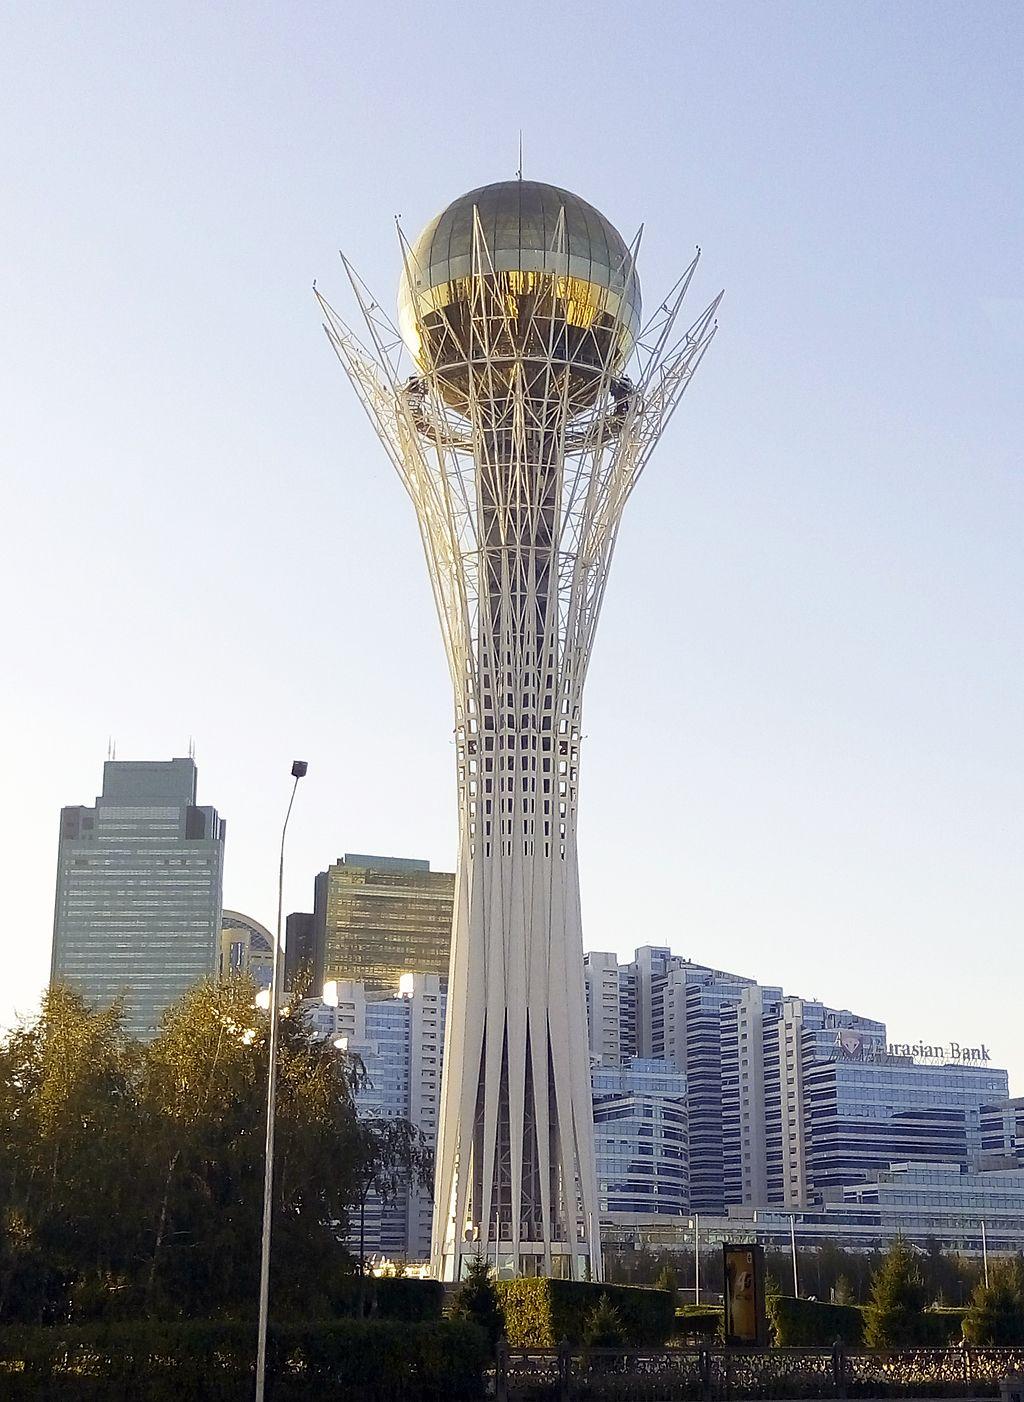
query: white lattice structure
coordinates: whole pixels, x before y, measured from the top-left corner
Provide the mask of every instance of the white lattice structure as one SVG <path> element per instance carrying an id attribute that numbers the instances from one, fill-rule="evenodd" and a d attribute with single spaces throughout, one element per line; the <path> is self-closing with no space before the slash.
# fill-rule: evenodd
<path id="1" fill-rule="evenodd" d="M 483 1252 L 504 1273 L 601 1277 L 576 838 L 582 688 L 623 506 L 714 334 L 718 297 L 683 334 L 674 329 L 700 253 L 642 330 L 634 253 L 598 211 L 557 187 L 515 180 L 481 188 L 450 205 L 411 247 L 404 243 L 399 332 L 345 262 L 373 347 L 368 352 L 320 295 L 327 334 L 412 499 L 418 518 L 455 690 L 460 839 L 434 1211 L 433 1270 L 444 1279 L 460 1278 L 465 1258 Z"/>

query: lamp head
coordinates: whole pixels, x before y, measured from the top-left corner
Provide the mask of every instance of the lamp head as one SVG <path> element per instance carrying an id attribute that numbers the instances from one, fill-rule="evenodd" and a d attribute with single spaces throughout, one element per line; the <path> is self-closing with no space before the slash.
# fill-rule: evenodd
<path id="1" fill-rule="evenodd" d="M 308 768 L 308 762 L 300 760 L 294 760 L 291 769 L 291 774 L 294 778 L 298 779 L 306 775 Z"/>

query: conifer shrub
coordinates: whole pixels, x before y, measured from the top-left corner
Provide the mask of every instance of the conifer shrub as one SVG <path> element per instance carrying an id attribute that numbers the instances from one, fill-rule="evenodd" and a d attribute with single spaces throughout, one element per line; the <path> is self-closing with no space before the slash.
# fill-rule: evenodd
<path id="1" fill-rule="evenodd" d="M 1010 1262 L 996 1264 L 991 1273 L 989 1286 L 980 1281 L 974 1291 L 963 1321 L 963 1333 L 970 1343 L 985 1346 L 1016 1346 L 1024 1344 L 1024 1263 L 1019 1257 Z"/>
<path id="2" fill-rule="evenodd" d="M 602 1292 L 597 1302 L 586 1314 L 583 1329 L 583 1343 L 592 1348 L 622 1348 L 626 1342 L 622 1317 L 618 1310 L 611 1302 L 607 1294 Z"/>
<path id="3" fill-rule="evenodd" d="M 926 1290 L 920 1265 L 913 1250 L 905 1240 L 899 1238 L 890 1247 L 872 1281 L 870 1297 L 866 1310 L 865 1342 L 872 1348 L 894 1349 L 920 1346 L 929 1327 L 924 1318 Z"/>
<path id="4" fill-rule="evenodd" d="M 490 1267 L 484 1258 L 478 1256 L 469 1262 L 467 1274 L 456 1290 L 448 1310 L 448 1318 L 469 1321 L 481 1329 L 487 1340 L 492 1356 L 496 1346 L 504 1331 L 504 1321 L 496 1287 L 491 1275 Z"/>

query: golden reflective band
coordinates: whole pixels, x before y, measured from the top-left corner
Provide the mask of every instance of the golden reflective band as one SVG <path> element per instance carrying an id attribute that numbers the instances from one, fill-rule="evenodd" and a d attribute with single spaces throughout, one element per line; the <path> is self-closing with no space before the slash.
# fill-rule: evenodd
<path id="1" fill-rule="evenodd" d="M 629 330 L 634 316 L 633 310 L 620 292 L 575 276 L 536 271 L 508 270 L 485 275 L 485 280 L 505 300 L 510 312 L 519 296 L 550 295 L 565 304 L 564 314 L 569 324 L 581 329 L 589 329 L 600 315 L 618 319 L 625 314 Z M 456 303 L 472 301 L 476 279 L 471 275 L 413 292 L 413 297 L 419 316 L 441 310 Z"/>
<path id="2" fill-rule="evenodd" d="M 523 296 L 549 296 L 560 304 L 559 312 L 569 325 L 581 330 L 606 329 L 613 333 L 617 344 L 615 357 L 620 363 L 628 356 L 635 332 L 636 311 L 620 292 L 574 276 L 527 270 L 505 270 L 481 278 L 470 275 L 414 292 L 406 286 L 399 311 L 404 337 L 420 370 L 430 370 L 429 358 L 425 355 L 421 327 L 424 317 L 458 304 L 471 305 L 481 279 L 502 302 L 505 316 L 518 318 L 518 297 Z"/>

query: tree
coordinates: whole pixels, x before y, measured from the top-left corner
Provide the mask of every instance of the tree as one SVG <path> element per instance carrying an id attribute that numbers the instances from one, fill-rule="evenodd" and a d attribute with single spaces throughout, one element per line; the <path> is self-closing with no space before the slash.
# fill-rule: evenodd
<path id="1" fill-rule="evenodd" d="M 98 1293 L 125 1302 L 145 1235 L 146 1167 L 126 1174 L 125 1166 L 142 1137 L 138 1093 L 142 1049 L 124 1039 L 120 1005 L 96 1013 L 69 989 L 55 984 L 44 996 L 38 1017 L 10 1032 L 0 1044 L 0 1116 L 5 1132 L 4 1152 L 0 1157 L 0 1319 L 48 1323 L 68 1317 L 73 1291 L 85 1305 Z"/>
<path id="2" fill-rule="evenodd" d="M 49 1322 L 105 1317 L 228 1315 L 251 1311 L 256 1298 L 262 1193 L 268 1017 L 254 1006 L 255 988 L 248 978 L 197 985 L 170 1009 L 156 1038 L 146 1046 L 125 1036 L 119 1007 L 95 1012 L 69 989 L 53 986 L 38 1015 L 0 1039 L 0 1122 L 4 1127 L 4 1151 L 0 1156 L 0 1321 Z M 301 1014 L 293 1011 L 280 1022 L 272 1295 L 276 1314 L 329 1308 L 334 1279 L 352 1269 L 344 1242 L 351 1213 L 359 1202 L 363 1139 L 355 1111 L 355 1095 L 365 1079 L 360 1062 L 312 1035 Z"/>
<path id="3" fill-rule="evenodd" d="M 926 1301 L 926 1289 L 922 1273 L 914 1249 L 901 1237 L 890 1246 L 872 1282 L 870 1298 L 866 1313 L 865 1342 L 872 1348 L 896 1348 L 916 1345 L 921 1335 L 921 1317 Z"/>
<path id="4" fill-rule="evenodd" d="M 469 1260 L 465 1276 L 455 1292 L 448 1313 L 451 1318 L 467 1320 L 476 1324 L 486 1334 L 491 1354 L 504 1333 L 504 1320 L 491 1272 L 490 1266 L 482 1256 L 477 1256 Z"/>
<path id="5" fill-rule="evenodd" d="M 979 1345 L 1014 1346 L 1024 1344 L 1024 1260 L 1018 1256 L 1009 1261 L 995 1263 L 991 1272 L 989 1285 L 979 1282 L 974 1291 L 964 1320 L 963 1331 L 969 1342 Z"/>
<path id="6" fill-rule="evenodd" d="M 625 1330 L 621 1315 L 616 1307 L 612 1305 L 607 1294 L 601 1294 L 597 1303 L 585 1317 L 582 1336 L 583 1343 L 589 1347 L 602 1348 L 616 1348 L 624 1346 Z"/>
<path id="7" fill-rule="evenodd" d="M 661 1268 L 654 1282 L 654 1288 L 667 1291 L 671 1294 L 674 1304 L 677 1300 L 679 1285 L 677 1272 L 671 1264 L 666 1263 Z"/>
<path id="8" fill-rule="evenodd" d="M 845 1275 L 838 1275 L 833 1290 L 833 1302 L 838 1305 L 849 1306 L 855 1304 L 851 1283 Z"/>
<path id="9" fill-rule="evenodd" d="M 361 1275 L 365 1273 L 365 1218 L 368 1199 L 375 1192 L 384 1206 L 391 1205 L 403 1189 L 417 1188 L 430 1192 L 433 1186 L 434 1166 L 433 1155 L 421 1131 L 408 1120 L 400 1117 L 387 1118 L 371 1116 L 358 1121 L 357 1148 L 354 1170 L 357 1187 L 359 1219 L 359 1267 Z"/>

